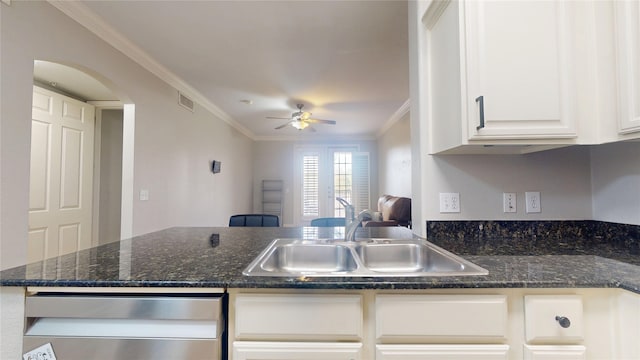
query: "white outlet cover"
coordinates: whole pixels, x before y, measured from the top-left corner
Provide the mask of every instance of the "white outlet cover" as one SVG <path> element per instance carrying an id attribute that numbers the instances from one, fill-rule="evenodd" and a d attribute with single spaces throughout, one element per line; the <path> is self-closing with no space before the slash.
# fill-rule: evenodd
<path id="1" fill-rule="evenodd" d="M 440 193 L 440 213 L 460 213 L 460 200 L 459 193 Z"/>
<path id="2" fill-rule="evenodd" d="M 526 209 L 526 213 L 540 213 L 541 211 L 541 196 L 540 192 L 525 192 L 525 200 L 526 204 L 525 209 Z"/>

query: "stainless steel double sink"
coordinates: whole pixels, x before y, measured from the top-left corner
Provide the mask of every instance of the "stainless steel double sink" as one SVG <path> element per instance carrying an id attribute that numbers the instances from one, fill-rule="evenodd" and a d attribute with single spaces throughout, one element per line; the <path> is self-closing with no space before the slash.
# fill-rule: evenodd
<path id="1" fill-rule="evenodd" d="M 464 259 L 421 239 L 365 239 L 352 242 L 327 240 L 276 239 L 242 272 L 246 276 L 308 277 L 392 277 L 487 275 L 488 271 Z"/>

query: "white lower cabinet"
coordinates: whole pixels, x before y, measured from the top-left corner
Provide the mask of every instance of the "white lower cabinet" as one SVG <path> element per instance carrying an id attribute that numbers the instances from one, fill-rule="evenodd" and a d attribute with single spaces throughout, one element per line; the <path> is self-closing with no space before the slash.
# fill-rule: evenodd
<path id="1" fill-rule="evenodd" d="M 238 360 L 298 360 L 302 359 L 315 360 L 357 360 L 362 359 L 362 343 L 326 343 L 304 342 L 260 342 L 238 341 L 233 343 L 233 359 Z"/>
<path id="2" fill-rule="evenodd" d="M 488 360 L 568 360 L 639 359 L 640 347 L 637 340 L 640 333 L 640 295 L 617 289 L 518 289 L 437 289 L 415 290 L 343 290 L 255 289 L 229 289 L 229 355 L 231 360 Z"/>
<path id="3" fill-rule="evenodd" d="M 446 345 L 379 345 L 376 345 L 376 360 L 504 360 L 508 359 L 509 345 L 460 345 L 456 344 Z"/>

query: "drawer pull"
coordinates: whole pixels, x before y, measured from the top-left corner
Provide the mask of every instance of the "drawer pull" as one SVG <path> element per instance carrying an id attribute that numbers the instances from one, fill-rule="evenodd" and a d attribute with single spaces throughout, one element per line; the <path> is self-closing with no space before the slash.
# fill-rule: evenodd
<path id="1" fill-rule="evenodd" d="M 559 324 L 562 328 L 569 328 L 571 324 L 569 318 L 562 316 L 556 316 L 555 319 Z"/>
<path id="2" fill-rule="evenodd" d="M 483 96 L 480 96 L 475 99 L 475 102 L 479 104 L 479 125 L 475 129 L 479 130 L 485 127 L 484 107 L 484 101 Z"/>

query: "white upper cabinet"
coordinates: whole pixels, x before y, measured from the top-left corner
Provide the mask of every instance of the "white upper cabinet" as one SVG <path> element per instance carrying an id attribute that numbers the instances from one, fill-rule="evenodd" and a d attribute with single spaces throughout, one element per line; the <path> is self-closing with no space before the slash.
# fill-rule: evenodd
<path id="1" fill-rule="evenodd" d="M 626 134 L 640 131 L 640 2 L 636 1 L 616 1 L 614 4 L 617 68 L 618 94 L 618 130 L 620 134 Z"/>
<path id="2" fill-rule="evenodd" d="M 573 48 L 570 36 L 573 23 L 567 2 L 561 1 L 447 1 L 431 3 L 422 20 L 427 32 L 426 47 L 429 117 L 433 154 L 465 145 L 558 145 L 575 143 L 577 132 L 574 110 L 575 104 L 572 66 Z"/>
<path id="3" fill-rule="evenodd" d="M 467 72 L 466 103 L 468 133 L 470 139 L 492 138 L 529 139 L 555 137 L 576 137 L 576 132 L 572 111 L 570 70 L 571 48 L 567 37 L 569 33 L 567 13 L 564 1 L 471 1 L 464 3 Z"/>

